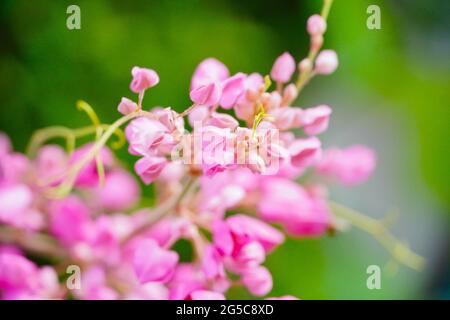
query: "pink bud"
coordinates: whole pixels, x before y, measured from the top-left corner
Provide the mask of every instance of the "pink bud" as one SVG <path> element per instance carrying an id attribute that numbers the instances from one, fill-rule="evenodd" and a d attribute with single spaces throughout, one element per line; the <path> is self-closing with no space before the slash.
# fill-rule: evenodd
<path id="1" fill-rule="evenodd" d="M 121 101 L 118 106 L 118 110 L 121 114 L 126 115 L 131 113 L 137 110 L 138 109 L 138 105 L 130 99 L 123 97 L 121 100 Z"/>
<path id="2" fill-rule="evenodd" d="M 312 36 L 318 35 L 322 35 L 326 30 L 327 26 L 326 22 L 323 18 L 323 17 L 317 14 L 315 14 L 308 18 L 307 23 L 307 29 L 308 33 Z"/>
<path id="3" fill-rule="evenodd" d="M 178 256 L 176 252 L 163 249 L 152 239 L 144 239 L 137 247 L 134 253 L 133 264 L 134 269 L 138 278 L 141 283 L 154 282 L 166 282 L 170 280 L 173 275 L 178 262 Z"/>
<path id="4" fill-rule="evenodd" d="M 303 111 L 300 118 L 302 123 L 304 127 L 304 132 L 309 135 L 315 135 L 319 134 L 323 132 L 328 128 L 329 118 L 332 111 L 330 107 L 326 105 L 319 105 L 319 106 L 312 108 L 307 109 Z"/>
<path id="5" fill-rule="evenodd" d="M 220 100 L 222 94 L 222 90 L 221 85 L 214 81 L 207 84 L 198 87 L 193 89 L 190 93 L 190 97 L 193 102 L 199 105 L 203 105 L 210 106 L 216 105 Z"/>
<path id="6" fill-rule="evenodd" d="M 321 144 L 320 140 L 315 137 L 311 137 L 303 139 L 301 138 L 293 142 L 288 148 L 291 156 L 291 162 L 293 166 L 300 167 L 305 167 L 317 161 L 320 156 L 321 152 Z"/>
<path id="7" fill-rule="evenodd" d="M 286 52 L 279 56 L 276 60 L 273 66 L 271 71 L 271 75 L 272 79 L 278 82 L 285 83 L 289 81 L 295 71 L 296 65 L 294 58 L 287 52 Z"/>
<path id="8" fill-rule="evenodd" d="M 258 267 L 249 269 L 242 275 L 241 280 L 244 285 L 253 295 L 258 296 L 263 296 L 267 294 L 271 291 L 273 283 L 272 282 L 272 277 L 269 271 L 265 267 L 259 266 Z"/>
<path id="9" fill-rule="evenodd" d="M 151 87 L 156 86 L 159 82 L 159 76 L 154 70 L 145 68 L 141 68 L 136 66 L 132 68 L 132 74 L 133 78 L 129 88 L 136 93 L 140 93 Z"/>
<path id="10" fill-rule="evenodd" d="M 144 183 L 148 185 L 158 178 L 159 175 L 164 168 L 167 163 L 167 159 L 163 157 L 151 156 L 145 156 L 136 162 L 135 169 L 136 173 L 140 176 Z"/>
<path id="11" fill-rule="evenodd" d="M 325 50 L 321 51 L 316 59 L 315 66 L 315 71 L 319 74 L 325 74 L 325 75 L 333 73 L 337 68 L 338 66 L 338 58 L 336 52 L 332 50 Z"/>
<path id="12" fill-rule="evenodd" d="M 227 79 L 222 83 L 223 89 L 222 96 L 220 100 L 220 105 L 225 109 L 229 109 L 233 107 L 237 102 L 240 97 L 243 93 L 245 89 L 245 83 L 246 75 L 242 73 L 237 73 L 237 74 Z"/>

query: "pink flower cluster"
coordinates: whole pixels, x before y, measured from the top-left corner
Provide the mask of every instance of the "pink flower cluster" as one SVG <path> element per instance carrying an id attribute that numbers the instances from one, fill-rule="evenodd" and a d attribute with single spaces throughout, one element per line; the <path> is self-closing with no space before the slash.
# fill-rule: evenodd
<path id="1" fill-rule="evenodd" d="M 4 299 L 59 299 L 71 297 L 82 299 L 224 299 L 228 288 L 238 285 L 243 286 L 254 296 L 263 297 L 269 294 L 273 286 L 272 274 L 264 265 L 267 256 L 285 241 L 285 236 L 316 237 L 336 228 L 335 219 L 328 206 L 326 182 L 333 178 L 346 185 L 357 184 L 367 179 L 375 168 L 375 153 L 364 146 L 324 149 L 318 135 L 327 130 L 332 110 L 326 104 L 302 109 L 294 104 L 303 85 L 302 81 L 290 83 L 294 73 L 299 72 L 299 79 L 309 79 L 316 74 L 331 74 L 338 65 L 335 51 L 324 50 L 319 52 L 316 59 L 304 59 L 299 63 L 287 52 L 277 58 L 270 72 L 270 78 L 276 85 L 272 92 L 269 78 L 257 73 L 231 73 L 223 63 L 213 58 L 202 61 L 196 69 L 192 78 L 189 95 L 193 105 L 180 114 L 169 107 L 156 107 L 148 111 L 142 111 L 142 99 L 145 91 L 159 83 L 159 75 L 153 70 L 137 67 L 132 68 L 131 90 L 139 95 L 139 101 L 122 98 L 117 110 L 132 121 L 124 129 L 130 153 L 138 158 L 133 169 L 145 185 L 154 184 L 157 205 L 149 209 L 141 196 L 140 187 L 134 176 L 121 166 L 109 148 L 103 145 L 78 171 L 68 194 L 58 199 L 48 198 L 47 188 L 66 186 L 71 170 L 87 157 L 98 141 L 82 146 L 70 154 L 57 145 L 42 146 L 34 159 L 13 151 L 8 138 L 0 134 L 0 274 L 0 297 Z M 322 45 L 326 24 L 322 17 L 315 15 L 308 20 L 307 29 L 311 37 L 311 49 L 318 51 Z M 69 264 L 79 266 L 81 270 L 79 288 L 69 288 L 63 277 Z M 188 241 L 192 247 L 192 257 L 182 262 L 176 244 L 181 241 Z M 39 266 L 28 257 L 37 255 L 44 256 L 45 266 Z M 104 172 L 104 185 L 100 184 L 99 160 Z M 302 185 L 296 182 L 300 177 L 305 181 Z"/>

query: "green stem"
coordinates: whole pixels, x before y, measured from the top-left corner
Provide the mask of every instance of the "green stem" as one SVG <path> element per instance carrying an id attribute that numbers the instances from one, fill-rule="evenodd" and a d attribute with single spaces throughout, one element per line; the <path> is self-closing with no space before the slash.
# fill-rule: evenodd
<path id="1" fill-rule="evenodd" d="M 75 149 L 75 144 L 76 138 L 80 138 L 91 134 L 96 133 L 97 129 L 95 126 L 88 126 L 77 129 L 72 129 L 67 127 L 61 126 L 54 126 L 41 129 L 34 132 L 27 147 L 27 155 L 31 158 L 35 157 L 39 148 L 47 141 L 52 139 L 61 137 L 66 139 L 66 143 L 68 146 L 69 151 Z M 113 133 L 118 137 L 118 141 L 115 142 L 116 147 L 124 143 L 125 139 L 123 133 L 119 130 L 117 130 Z M 99 126 L 103 129 L 106 129 L 110 126 L 106 124 L 102 124 Z"/>
<path id="2" fill-rule="evenodd" d="M 149 116 L 154 117 L 151 113 L 144 111 L 137 111 L 135 112 L 124 116 L 109 126 L 102 136 L 98 139 L 90 150 L 79 160 L 71 167 L 67 173 L 66 177 L 62 183 L 58 186 L 54 188 L 48 189 L 48 196 L 57 198 L 62 197 L 68 194 L 71 190 L 78 174 L 81 170 L 84 167 L 91 161 L 95 158 L 97 154 L 106 143 L 116 130 L 120 128 L 122 125 L 135 118 L 143 116 Z"/>
<path id="3" fill-rule="evenodd" d="M 422 270 L 426 263 L 425 259 L 411 250 L 410 248 L 396 238 L 392 234 L 388 229 L 385 224 L 373 218 L 364 215 L 352 209 L 335 202 L 330 202 L 329 204 L 332 211 L 335 215 L 348 221 L 356 227 L 370 234 L 384 247 L 385 247 L 395 260 L 415 270 Z"/>

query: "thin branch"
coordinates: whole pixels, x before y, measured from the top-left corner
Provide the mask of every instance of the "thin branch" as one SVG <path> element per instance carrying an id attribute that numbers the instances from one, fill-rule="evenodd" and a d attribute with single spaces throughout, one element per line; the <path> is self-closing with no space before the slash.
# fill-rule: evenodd
<path id="1" fill-rule="evenodd" d="M 123 244 L 129 241 L 133 238 L 145 231 L 150 227 L 157 222 L 166 215 L 172 212 L 181 201 L 185 195 L 189 193 L 192 189 L 197 187 L 198 180 L 192 177 L 188 177 L 188 181 L 180 192 L 175 194 L 159 206 L 153 209 L 151 213 L 148 217 L 146 221 L 126 237 L 122 241 Z"/>
<path id="2" fill-rule="evenodd" d="M 364 215 L 354 210 L 336 202 L 330 202 L 329 204 L 334 214 L 348 221 L 356 227 L 372 235 L 381 245 L 385 247 L 395 260 L 415 270 L 421 271 L 425 266 L 426 260 L 421 256 L 412 251 L 408 246 L 397 239 L 390 231 L 383 222 L 373 218 Z"/>
<path id="3" fill-rule="evenodd" d="M 45 256 L 47 257 L 63 259 L 67 257 L 67 250 L 58 244 L 55 239 L 48 235 L 41 233 L 33 232 L 29 232 L 0 224 L 0 243 L 4 244 L 17 245 L 25 251 L 33 254 Z"/>

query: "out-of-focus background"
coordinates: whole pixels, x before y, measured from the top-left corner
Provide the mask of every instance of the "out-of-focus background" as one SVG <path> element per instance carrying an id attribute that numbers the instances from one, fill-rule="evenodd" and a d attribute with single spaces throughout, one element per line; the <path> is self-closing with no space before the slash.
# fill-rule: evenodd
<path id="1" fill-rule="evenodd" d="M 329 19 L 324 48 L 334 48 L 340 56 L 340 68 L 333 76 L 317 78 L 307 87 L 298 103 L 301 108 L 326 103 L 334 107 L 329 131 L 322 136 L 325 146 L 363 143 L 373 147 L 378 152 L 379 165 L 373 178 L 362 186 L 353 188 L 333 187 L 331 193 L 333 198 L 371 216 L 382 217 L 387 210 L 396 209 L 402 214 L 393 229 L 398 237 L 407 241 L 414 250 L 428 259 L 425 271 L 418 272 L 390 263 L 390 256 L 372 237 L 355 229 L 343 234 L 316 240 L 290 240 L 270 257 L 267 263 L 274 276 L 273 296 L 290 294 L 306 299 L 450 298 L 449 235 L 450 177 L 449 162 L 450 39 L 449 34 L 450 2 L 413 0 L 335 0 Z M 96 0 L 92 1 L 2 0 L 0 4 L 0 130 L 10 135 L 17 150 L 23 151 L 34 129 L 57 124 L 79 127 L 87 124 L 86 116 L 75 109 L 75 101 L 82 98 L 91 104 L 104 122 L 113 122 L 118 116 L 116 107 L 122 95 L 134 98 L 129 88 L 131 66 L 137 65 L 155 68 L 161 77 L 161 83 L 147 92 L 145 106 L 170 106 L 180 111 L 189 105 L 188 87 L 192 71 L 203 58 L 213 56 L 223 61 L 232 71 L 268 73 L 275 58 L 284 51 L 289 51 L 298 59 L 306 55 L 309 44 L 304 24 L 308 16 L 321 10 L 322 0 L 272 0 L 189 1 L 179 0 L 145 1 Z M 373 264 L 382 268 L 381 290 L 368 290 L 366 267 Z M 367 7 L 376 3 L 381 9 L 381 30 L 370 30 L 366 27 Z M 75 3 L 81 8 L 81 30 L 68 30 L 66 8 Z M 134 159 L 121 150 L 120 155 L 131 166 Z M 237 290 L 230 297 L 247 298 L 246 292 Z"/>

